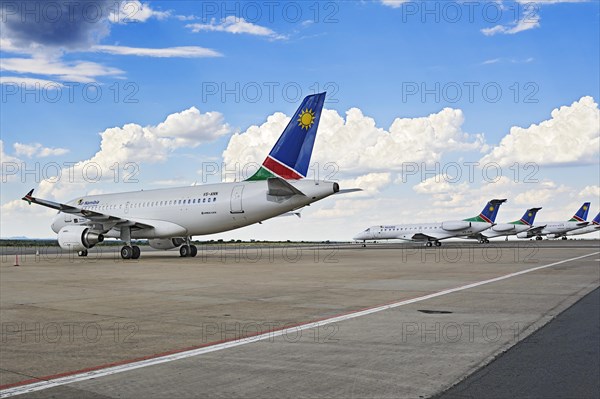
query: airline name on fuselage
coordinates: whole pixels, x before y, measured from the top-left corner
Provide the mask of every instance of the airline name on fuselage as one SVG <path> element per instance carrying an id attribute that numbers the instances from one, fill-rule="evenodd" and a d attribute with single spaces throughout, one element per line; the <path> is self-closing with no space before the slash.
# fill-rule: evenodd
<path id="1" fill-rule="evenodd" d="M 97 205 L 101 202 L 99 200 L 89 201 L 79 200 L 78 203 L 78 205 Z"/>

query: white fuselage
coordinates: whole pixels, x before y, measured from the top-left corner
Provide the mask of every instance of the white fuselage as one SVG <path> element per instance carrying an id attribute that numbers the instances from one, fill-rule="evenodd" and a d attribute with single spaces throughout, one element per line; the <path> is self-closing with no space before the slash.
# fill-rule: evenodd
<path id="1" fill-rule="evenodd" d="M 570 231 L 581 228 L 581 222 L 575 221 L 566 221 L 562 222 L 535 223 L 533 228 L 538 227 L 545 226 L 542 230 L 534 235 L 538 236 L 549 235 L 549 234 L 558 235 L 564 234 Z"/>
<path id="2" fill-rule="evenodd" d="M 568 235 L 579 235 L 596 232 L 600 232 L 600 225 L 596 224 L 592 224 L 594 225 L 588 225 L 588 226 L 569 231 L 565 234 Z"/>
<path id="3" fill-rule="evenodd" d="M 449 230 L 442 227 L 444 223 L 424 223 L 410 224 L 373 226 L 354 237 L 355 241 L 398 239 L 412 241 L 433 241 L 456 237 L 467 236 L 479 233 L 491 227 L 492 223 L 480 222 L 467 222 L 468 227 L 457 230 Z"/>
<path id="4" fill-rule="evenodd" d="M 153 227 L 131 231 L 131 238 L 169 238 L 211 234 L 230 230 L 256 223 L 302 207 L 333 194 L 336 183 L 324 181 L 305 180 L 287 181 L 306 195 L 276 196 L 268 195 L 268 184 L 266 180 L 214 184 L 99 195 L 91 195 L 72 200 L 67 204 L 151 226 Z M 64 225 L 90 223 L 87 219 L 59 212 L 52 223 L 52 228 L 57 234 Z M 121 234 L 118 228 L 105 228 L 104 236 L 118 238 Z"/>
<path id="5" fill-rule="evenodd" d="M 492 238 L 511 235 L 515 235 L 522 232 L 529 230 L 532 226 L 523 224 L 499 223 L 486 230 L 481 233 L 481 235 L 487 238 Z"/>

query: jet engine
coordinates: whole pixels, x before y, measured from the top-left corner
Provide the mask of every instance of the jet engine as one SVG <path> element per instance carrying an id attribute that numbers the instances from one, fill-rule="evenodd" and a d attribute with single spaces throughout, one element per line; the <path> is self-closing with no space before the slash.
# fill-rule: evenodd
<path id="1" fill-rule="evenodd" d="M 464 230 L 470 227 L 471 223 L 467 221 L 450 221 L 446 222 L 442 222 L 442 229 L 449 231 L 455 231 Z"/>
<path id="2" fill-rule="evenodd" d="M 61 228 L 58 233 L 58 243 L 61 248 L 72 251 L 84 251 L 103 241 L 105 237 L 100 233 L 91 231 L 89 227 L 78 225 L 68 225 Z"/>
<path id="3" fill-rule="evenodd" d="M 507 232 L 511 231 L 515 229 L 515 225 L 506 223 L 502 224 L 497 224 L 490 229 L 496 232 Z"/>
<path id="4" fill-rule="evenodd" d="M 558 238 L 562 236 L 562 234 L 558 234 L 550 233 L 552 234 L 547 234 L 547 238 L 552 238 L 550 239 Z"/>
<path id="5" fill-rule="evenodd" d="M 521 232 L 516 235 L 518 239 L 519 238 L 529 238 L 533 236 L 528 232 L 526 230 L 525 232 Z"/>
<path id="6" fill-rule="evenodd" d="M 174 237 L 176 238 L 158 239 L 150 239 L 148 242 L 151 247 L 155 249 L 166 250 L 176 248 L 180 246 L 185 243 L 185 239 L 180 237 Z"/>

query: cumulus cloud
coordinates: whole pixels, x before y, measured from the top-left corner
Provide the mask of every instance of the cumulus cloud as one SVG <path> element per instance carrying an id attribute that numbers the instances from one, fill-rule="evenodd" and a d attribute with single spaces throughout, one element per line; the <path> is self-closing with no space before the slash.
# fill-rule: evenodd
<path id="1" fill-rule="evenodd" d="M 12 145 L 14 146 L 16 155 L 23 155 L 29 158 L 35 157 L 39 157 L 58 156 L 63 155 L 69 152 L 69 150 L 64 148 L 57 148 L 45 147 L 39 143 L 24 144 L 17 142 Z"/>
<path id="2" fill-rule="evenodd" d="M 268 37 L 272 39 L 282 39 L 287 38 L 283 35 L 277 34 L 276 32 L 266 27 L 255 24 L 247 21 L 243 18 L 239 18 L 235 16 L 228 16 L 218 21 L 213 18 L 210 23 L 206 24 L 197 23 L 185 25 L 193 32 L 196 33 L 203 31 L 207 31 L 226 32 L 236 34 L 247 34 Z"/>
<path id="3" fill-rule="evenodd" d="M 39 0 L 10 1 L 1 8 L 0 43 L 3 52 L 26 54 L 29 58 L 3 58 L 1 66 L 2 71 L 8 71 L 19 74 L 40 75 L 35 77 L 23 76 L 21 81 L 27 85 L 33 83 L 22 79 L 40 79 L 49 77 L 63 82 L 68 81 L 84 83 L 93 82 L 102 77 L 110 77 L 123 78 L 124 71 L 90 61 L 65 61 L 63 57 L 65 53 L 80 52 L 100 52 L 117 55 L 131 55 L 151 57 L 174 57 L 193 58 L 222 56 L 217 51 L 197 46 L 189 46 L 158 48 L 146 48 L 106 45 L 98 45 L 110 32 L 111 24 L 122 24 L 130 22 L 144 22 L 152 18 L 161 19 L 168 17 L 171 12 L 154 10 L 149 5 L 138 0 L 89 0 L 50 2 Z"/>
<path id="4" fill-rule="evenodd" d="M 109 17 L 110 22 L 121 24 L 132 22 L 145 22 L 151 18 L 155 18 L 160 20 L 169 17 L 172 13 L 169 11 L 160 11 L 152 9 L 147 3 L 142 3 L 138 0 L 127 0 L 119 2 L 116 10 L 113 4 Z"/>
<path id="5" fill-rule="evenodd" d="M 126 124 L 121 127 L 109 128 L 100 133 L 101 140 L 100 149 L 95 155 L 88 159 L 79 162 L 72 167 L 72 171 L 62 173 L 74 177 L 78 180 L 65 185 L 63 180 L 57 182 L 50 179 L 41 182 L 38 195 L 64 198 L 66 193 L 77 189 L 81 190 L 86 183 L 85 178 L 88 169 L 94 172 L 100 170 L 103 176 L 112 177 L 109 172 L 116 163 L 121 167 L 128 163 L 153 163 L 165 161 L 172 152 L 179 148 L 192 148 L 204 143 L 212 141 L 230 132 L 230 128 L 220 113 L 214 112 L 201 113 L 197 108 L 193 107 L 181 112 L 168 115 L 164 121 L 156 125 L 144 126 L 133 123 Z"/>
<path id="6" fill-rule="evenodd" d="M 600 186 L 596 185 L 589 185 L 585 187 L 579 192 L 579 196 L 584 199 L 587 198 L 594 201 L 595 201 L 597 205 L 600 201 Z"/>
<path id="7" fill-rule="evenodd" d="M 22 161 L 21 160 L 13 156 L 11 156 L 4 152 L 4 144 L 3 140 L 0 140 L 0 162 L 5 163 L 19 163 Z"/>
<path id="8" fill-rule="evenodd" d="M 381 190 L 390 185 L 392 181 L 390 172 L 375 172 L 359 176 L 353 179 L 346 179 L 339 181 L 340 186 L 344 188 L 360 188 L 362 191 L 344 195 L 348 196 L 358 197 L 371 196 L 379 193 Z"/>
<path id="9" fill-rule="evenodd" d="M 15 47 L 28 48 L 38 45 L 71 49 L 79 49 L 88 47 L 108 35 L 110 30 L 107 18 L 114 3 L 108 0 L 93 0 L 53 2 L 49 6 L 46 0 L 25 0 L 21 1 L 11 1 L 2 8 L 2 36 L 8 38 Z"/>
<path id="10" fill-rule="evenodd" d="M 530 204 L 543 204 L 551 201 L 558 196 L 563 195 L 571 191 L 571 189 L 563 185 L 559 185 L 552 181 L 546 180 L 536 184 L 533 188 L 523 191 L 515 196 L 515 203 L 527 206 L 533 206 Z"/>
<path id="11" fill-rule="evenodd" d="M 502 166 L 508 166 L 518 162 L 524 163 L 533 162 L 542 165 L 579 164 L 597 163 L 600 150 L 600 112 L 597 104 L 592 97 L 586 96 L 568 106 L 563 106 L 552 111 L 551 118 L 538 124 L 533 124 L 527 128 L 514 126 L 510 130 L 509 134 L 504 137 L 499 144 L 480 160 L 481 163 L 497 162 Z"/>
<path id="12" fill-rule="evenodd" d="M 462 131 L 461 127 L 464 121 L 462 110 L 446 108 L 437 113 L 425 117 L 411 118 L 396 118 L 387 130 L 377 126 L 374 119 L 364 115 L 360 109 L 352 108 L 346 112 L 345 119 L 334 110 L 323 109 L 313 154 L 312 161 L 324 165 L 329 162 L 335 162 L 343 173 L 361 174 L 402 169 L 404 162 L 433 162 L 439 160 L 444 153 L 455 151 L 479 151 L 486 148 L 483 135 L 470 135 Z M 279 111 L 268 117 L 262 125 L 249 127 L 245 132 L 233 135 L 223 155 L 225 163 L 232 164 L 238 163 L 245 164 L 262 161 L 289 121 L 289 117 Z"/>

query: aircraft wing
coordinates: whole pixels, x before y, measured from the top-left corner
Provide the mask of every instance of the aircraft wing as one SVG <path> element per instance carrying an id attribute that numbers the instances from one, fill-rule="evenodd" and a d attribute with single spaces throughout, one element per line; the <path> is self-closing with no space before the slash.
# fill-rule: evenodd
<path id="1" fill-rule="evenodd" d="M 529 237 L 540 234 L 547 225 L 539 225 L 541 226 L 536 226 L 526 230 L 526 232 Z"/>
<path id="2" fill-rule="evenodd" d="M 101 224 L 107 230 L 116 226 L 128 226 L 141 229 L 154 227 L 154 226 L 136 221 L 115 216 L 78 207 L 33 197 L 32 195 L 34 190 L 33 189 L 21 199 L 31 204 L 33 203 L 50 208 L 55 209 L 61 212 L 70 214 L 88 219 L 94 224 Z"/>
<path id="3" fill-rule="evenodd" d="M 450 238 L 455 237 L 454 235 L 446 233 L 440 232 L 434 232 L 430 233 L 417 233 L 412 236 L 411 239 L 420 241 L 425 240 L 441 240 Z"/>

